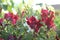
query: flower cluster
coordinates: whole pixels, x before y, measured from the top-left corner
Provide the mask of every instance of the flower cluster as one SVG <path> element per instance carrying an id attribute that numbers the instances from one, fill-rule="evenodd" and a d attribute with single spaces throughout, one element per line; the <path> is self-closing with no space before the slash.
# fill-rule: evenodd
<path id="1" fill-rule="evenodd" d="M 6 20 L 10 20 L 13 25 L 15 25 L 18 19 L 18 15 L 14 15 L 13 13 L 9 12 L 10 13 L 6 13 L 4 16 L 4 17 Z"/>
<path id="2" fill-rule="evenodd" d="M 41 11 L 42 15 L 41 13 L 42 20 L 47 26 L 48 29 L 52 28 L 55 29 L 56 27 L 54 23 L 55 13 L 52 11 L 50 11 L 46 9 L 42 9 Z"/>
<path id="3" fill-rule="evenodd" d="M 4 26 L 2 25 L 4 20 L 5 19 L 11 21 L 12 24 L 15 25 L 16 25 L 17 20 L 18 22 L 19 17 L 16 13 L 16 15 L 10 12 L 8 14 L 7 12 L 4 16 L 4 18 L 0 18 L 0 26 Z"/>
<path id="4" fill-rule="evenodd" d="M 52 11 L 50 11 L 46 9 L 42 9 L 41 12 L 41 20 L 37 20 L 34 16 L 32 16 L 29 18 L 27 18 L 27 23 L 30 27 L 30 28 L 35 30 L 35 32 L 39 32 L 38 31 L 41 26 L 42 26 L 44 25 L 40 23 L 43 22 L 46 26 L 47 24 L 47 27 L 48 29 L 53 28 L 55 31 L 56 27 L 54 23 L 55 13 Z"/>
<path id="5" fill-rule="evenodd" d="M 27 18 L 27 24 L 31 27 L 29 28 L 34 29 L 35 32 L 38 32 L 40 27 L 42 26 L 41 22 L 40 24 L 41 20 L 37 20 L 34 16 L 29 17 L 31 18 Z"/>

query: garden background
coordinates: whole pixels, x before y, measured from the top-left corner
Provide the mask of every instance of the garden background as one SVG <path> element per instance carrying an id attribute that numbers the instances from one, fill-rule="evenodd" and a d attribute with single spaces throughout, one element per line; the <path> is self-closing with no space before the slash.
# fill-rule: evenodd
<path id="1" fill-rule="evenodd" d="M 18 0 L 17 1 L 15 0 L 0 0 L 0 40 L 60 40 L 60 6 L 59 8 L 60 4 L 59 6 L 60 2 L 57 0 L 58 1 L 54 1 L 50 0 L 52 1 L 50 2 L 47 0 L 48 1 L 42 0 L 38 1 L 38 0 L 37 1 L 31 0 L 20 0 L 22 1 Z M 54 3 L 57 2 L 59 3 Z"/>

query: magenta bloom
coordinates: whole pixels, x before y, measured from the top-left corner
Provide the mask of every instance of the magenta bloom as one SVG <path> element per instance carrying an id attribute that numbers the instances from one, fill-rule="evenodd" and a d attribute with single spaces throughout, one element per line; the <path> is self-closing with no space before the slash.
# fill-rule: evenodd
<path id="1" fill-rule="evenodd" d="M 6 13 L 4 17 L 5 19 L 11 21 L 12 24 L 15 25 L 18 19 L 18 15 L 13 15 L 15 14 L 8 12 L 10 13 Z"/>
<path id="2" fill-rule="evenodd" d="M 42 9 L 41 12 L 41 17 L 43 22 L 45 22 L 47 18 L 49 13 L 48 10 L 44 9 Z"/>
<path id="3" fill-rule="evenodd" d="M 47 19 L 45 23 L 47 25 L 48 29 L 53 28 L 51 27 L 55 26 L 54 21 L 52 19 L 48 18 Z"/>
<path id="4" fill-rule="evenodd" d="M 33 16 L 29 17 L 31 18 L 27 18 L 27 24 L 31 27 L 29 28 L 34 29 L 35 32 L 38 32 L 39 28 L 43 25 L 40 23 L 42 21 L 38 20 Z"/>
<path id="5" fill-rule="evenodd" d="M 42 21 L 46 24 L 48 29 L 53 28 L 55 29 L 56 27 L 54 23 L 54 20 L 55 16 L 53 11 L 49 11 L 48 13 L 48 10 L 41 9 L 43 10 L 41 11 L 42 15 L 41 13 Z"/>
<path id="6" fill-rule="evenodd" d="M 11 12 L 7 13 L 4 15 L 4 18 L 7 20 L 11 20 L 13 16 L 13 13 L 9 13 Z"/>
<path id="7" fill-rule="evenodd" d="M 49 13 L 48 10 L 44 9 L 41 10 L 42 16 L 48 16 Z"/>
<path id="8" fill-rule="evenodd" d="M 14 15 L 12 18 L 12 24 L 15 25 L 18 19 L 18 15 Z"/>

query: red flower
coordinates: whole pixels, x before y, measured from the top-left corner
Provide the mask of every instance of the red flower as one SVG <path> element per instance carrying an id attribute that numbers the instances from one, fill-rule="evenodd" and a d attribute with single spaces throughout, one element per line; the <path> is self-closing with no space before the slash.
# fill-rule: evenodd
<path id="1" fill-rule="evenodd" d="M 43 21 L 47 26 L 48 29 L 53 28 L 55 31 L 56 27 L 54 23 L 54 20 L 50 19 L 52 18 L 47 17 L 46 20 Z"/>
<path id="2" fill-rule="evenodd" d="M 15 19 L 11 19 L 13 20 L 11 21 L 14 26 L 16 24 L 16 20 Z"/>
<path id="3" fill-rule="evenodd" d="M 2 27 L 3 20 L 4 19 L 0 18 L 0 24 Z"/>
<path id="4" fill-rule="evenodd" d="M 7 13 L 4 15 L 4 17 L 5 19 L 10 20 L 11 20 L 12 16 L 13 18 L 13 13 L 9 13 L 11 12 Z"/>
<path id="5" fill-rule="evenodd" d="M 18 19 L 18 15 L 13 15 L 12 20 L 11 20 L 13 25 L 15 25 Z"/>
<path id="6" fill-rule="evenodd" d="M 33 16 L 29 17 L 31 18 L 27 18 L 27 24 L 31 27 L 29 28 L 34 29 L 35 32 L 38 32 L 39 28 L 43 25 L 40 23 L 42 21 L 38 20 Z"/>
<path id="7" fill-rule="evenodd" d="M 19 16 L 18 18 L 18 15 L 14 15 L 10 18 L 17 20 L 18 20 Z"/>
<path id="8" fill-rule="evenodd" d="M 44 14 L 44 16 L 48 16 L 49 13 L 48 10 L 46 10 L 42 9 L 41 12 L 43 17 Z"/>
<path id="9" fill-rule="evenodd" d="M 49 12 L 51 20 L 54 20 L 55 18 L 55 13 L 52 11 Z"/>
<path id="10" fill-rule="evenodd" d="M 48 29 L 53 28 L 55 29 L 56 27 L 54 23 L 54 20 L 55 16 L 53 11 L 49 11 L 48 13 L 48 10 L 41 9 L 43 10 L 41 11 L 42 15 L 41 13 L 42 21 L 46 24 Z"/>
<path id="11" fill-rule="evenodd" d="M 4 18 L 11 21 L 12 24 L 15 25 L 18 19 L 18 15 L 13 15 L 15 14 L 8 12 L 10 13 L 6 13 Z"/>
<path id="12" fill-rule="evenodd" d="M 47 18 L 49 13 L 48 10 L 44 9 L 41 10 L 42 15 L 41 13 L 42 21 L 45 22 Z"/>

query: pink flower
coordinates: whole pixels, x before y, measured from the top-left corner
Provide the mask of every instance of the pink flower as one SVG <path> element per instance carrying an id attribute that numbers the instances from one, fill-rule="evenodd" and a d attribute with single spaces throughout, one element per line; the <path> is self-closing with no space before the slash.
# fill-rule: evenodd
<path id="1" fill-rule="evenodd" d="M 55 29 L 56 27 L 54 23 L 54 20 L 55 16 L 53 11 L 49 11 L 48 13 L 48 10 L 41 9 L 43 10 L 41 11 L 42 15 L 41 13 L 42 21 L 46 24 L 48 29 L 52 28 Z"/>
<path id="2" fill-rule="evenodd" d="M 16 24 L 16 20 L 15 19 L 11 19 L 13 20 L 11 21 L 14 26 Z"/>
<path id="3" fill-rule="evenodd" d="M 43 25 L 40 23 L 41 21 L 36 19 L 34 16 L 29 17 L 31 18 L 27 18 L 27 24 L 31 27 L 29 28 L 34 29 L 35 32 L 38 32 L 40 27 Z"/>
<path id="4" fill-rule="evenodd" d="M 7 13 L 4 15 L 5 20 L 6 19 L 7 20 L 11 20 L 12 16 L 13 18 L 13 13 L 9 13 L 11 12 Z"/>
<path id="5" fill-rule="evenodd" d="M 45 22 L 45 21 L 47 18 L 49 13 L 48 10 L 44 9 L 42 9 L 41 12 L 41 17 L 43 22 Z"/>
<path id="6" fill-rule="evenodd" d="M 44 9 L 41 10 L 42 15 L 47 16 L 48 16 L 49 13 L 48 10 Z"/>
<path id="7" fill-rule="evenodd" d="M 54 20 L 55 18 L 55 13 L 52 11 L 49 12 L 51 20 Z"/>
<path id="8" fill-rule="evenodd" d="M 17 14 L 15 16 L 14 14 L 9 12 L 10 13 L 6 13 L 4 17 L 6 20 L 10 20 L 13 25 L 15 25 L 18 19 L 19 18 Z"/>
<path id="9" fill-rule="evenodd" d="M 15 25 L 19 17 L 17 16 L 19 15 L 13 15 L 12 20 L 11 20 L 13 25 Z"/>

